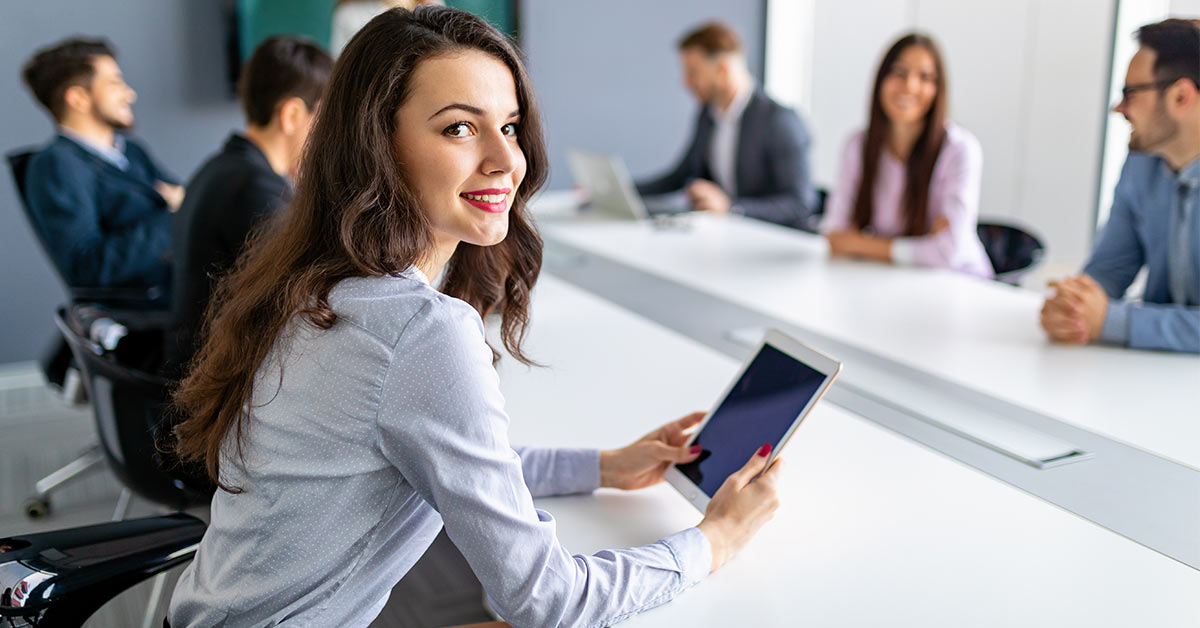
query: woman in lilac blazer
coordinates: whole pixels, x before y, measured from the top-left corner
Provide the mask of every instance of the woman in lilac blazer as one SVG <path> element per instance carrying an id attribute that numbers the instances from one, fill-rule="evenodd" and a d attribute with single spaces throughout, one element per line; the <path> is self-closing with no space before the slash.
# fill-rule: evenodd
<path id="1" fill-rule="evenodd" d="M 992 277 L 994 272 L 976 233 L 982 158 L 979 142 L 971 133 L 947 120 L 947 89 L 943 59 L 934 41 L 926 35 L 910 34 L 900 38 L 887 52 L 876 75 L 868 129 L 851 137 L 844 150 L 838 182 L 829 199 L 821 231 L 828 237 L 832 255 L 878 260 L 898 264 L 948 268 L 982 277 Z"/>

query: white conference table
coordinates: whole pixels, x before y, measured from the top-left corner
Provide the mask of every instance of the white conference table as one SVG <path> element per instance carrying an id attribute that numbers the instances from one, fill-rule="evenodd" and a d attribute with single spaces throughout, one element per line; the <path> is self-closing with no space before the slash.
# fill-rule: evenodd
<path id="1" fill-rule="evenodd" d="M 940 626 L 1007 627 L 1015 625 L 1180 627 L 1200 625 L 1200 573 L 827 403 L 820 404 L 784 450 L 789 464 L 781 490 L 784 505 L 744 552 L 717 573 L 671 603 L 629 619 L 621 626 Z M 499 365 L 514 442 L 533 445 L 616 447 L 692 409 L 707 409 L 739 365 L 726 356 L 545 274 L 534 294 L 528 353 L 549 367 L 528 369 L 506 356 Z M 559 539 L 574 553 L 648 543 L 699 521 L 701 515 L 667 485 L 637 492 L 601 491 L 593 495 L 539 499 L 537 504 L 557 518 Z"/>
<path id="2" fill-rule="evenodd" d="M 938 269 L 890 267 L 875 263 L 830 259 L 824 238 L 741 217 L 691 214 L 682 228 L 662 229 L 648 222 L 541 220 L 539 227 L 546 238 L 746 306 L 910 368 L 1200 469 L 1200 357 L 1101 346 L 1069 347 L 1049 343 L 1036 323 L 1043 296 L 1037 293 Z"/>

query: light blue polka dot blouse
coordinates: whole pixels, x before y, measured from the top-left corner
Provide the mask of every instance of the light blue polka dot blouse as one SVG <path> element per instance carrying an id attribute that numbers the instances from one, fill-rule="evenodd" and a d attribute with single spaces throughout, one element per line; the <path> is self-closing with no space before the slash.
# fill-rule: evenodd
<path id="1" fill-rule="evenodd" d="M 500 615 L 514 626 L 603 626 L 667 601 L 705 576 L 711 564 L 711 550 L 704 535 L 694 527 L 647 546 L 572 556 L 557 541 L 553 517 L 534 508 L 533 496 L 593 491 L 599 484 L 599 456 L 597 450 L 514 449 L 507 440 L 508 418 L 480 318 L 468 304 L 437 292 L 419 270 L 411 269 L 399 277 L 347 279 L 333 289 L 329 302 L 340 319 L 329 331 L 298 323 L 280 338 L 258 373 L 244 440 L 244 462 L 238 463 L 228 446 L 220 464 L 223 480 L 245 489 L 239 495 L 219 491 L 212 501 L 210 526 L 195 558 L 179 579 L 168 614 L 173 627 L 365 627 L 378 615 L 391 589 L 426 550 L 443 525 L 477 575 Z"/>

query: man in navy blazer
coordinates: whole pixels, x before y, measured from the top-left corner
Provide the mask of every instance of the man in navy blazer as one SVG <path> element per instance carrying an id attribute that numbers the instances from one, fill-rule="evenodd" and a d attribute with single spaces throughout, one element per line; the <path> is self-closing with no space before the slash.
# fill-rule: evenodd
<path id="1" fill-rule="evenodd" d="M 36 53 L 23 69 L 23 80 L 54 120 L 59 134 L 45 147 L 30 157 L 25 176 L 25 194 L 36 228 L 47 244 L 52 260 L 65 283 L 71 287 L 168 286 L 170 276 L 171 214 L 182 201 L 183 191 L 139 144 L 119 133 L 132 127 L 134 120 L 131 106 L 137 95 L 124 81 L 112 48 L 103 40 L 70 39 Z"/>
<path id="2" fill-rule="evenodd" d="M 1051 283 L 1057 293 L 1042 306 L 1041 323 L 1050 339 L 1064 344 L 1082 344 L 1095 341 L 1133 348 L 1200 353 L 1200 55 L 1200 20 L 1171 19 L 1142 27 L 1137 33 L 1140 48 L 1129 63 L 1121 101 L 1113 109 L 1124 116 L 1131 124 L 1130 152 L 1115 190 L 1110 216 L 1081 275 Z M 1143 266 L 1148 270 L 1141 300 L 1126 299 L 1125 294 Z"/>
<path id="3" fill-rule="evenodd" d="M 679 44 L 686 86 L 702 105 L 690 145 L 676 168 L 659 178 L 637 184 L 641 195 L 655 195 L 684 190 L 694 209 L 719 213 L 736 213 L 796 228 L 812 228 L 818 198 L 811 184 L 808 162 L 809 133 L 796 112 L 775 102 L 755 86 L 746 64 L 739 37 L 728 27 L 713 21 L 686 35 Z"/>

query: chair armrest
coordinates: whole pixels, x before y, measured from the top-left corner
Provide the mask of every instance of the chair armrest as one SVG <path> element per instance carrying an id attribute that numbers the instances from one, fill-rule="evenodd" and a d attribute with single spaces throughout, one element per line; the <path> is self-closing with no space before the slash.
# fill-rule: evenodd
<path id="1" fill-rule="evenodd" d="M 76 614 L 89 608 L 93 611 L 116 594 L 149 577 L 191 559 L 206 528 L 206 523 L 182 512 L 171 515 L 128 520 L 12 537 L 0 539 L 0 609 L 0 617 L 36 617 L 43 613 Z"/>

